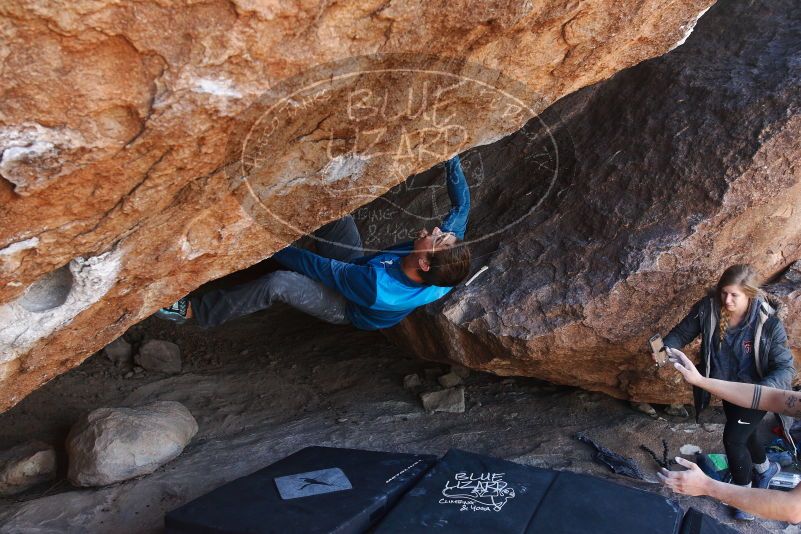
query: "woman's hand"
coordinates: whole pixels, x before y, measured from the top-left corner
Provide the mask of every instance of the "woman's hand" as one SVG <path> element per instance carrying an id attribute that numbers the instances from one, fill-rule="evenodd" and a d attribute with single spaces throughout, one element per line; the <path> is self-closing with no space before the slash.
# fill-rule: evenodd
<path id="1" fill-rule="evenodd" d="M 703 377 L 689 358 L 681 351 L 675 348 L 665 347 L 670 361 L 688 383 L 699 387 L 703 381 Z"/>
<path id="2" fill-rule="evenodd" d="M 674 458 L 678 464 L 688 469 L 685 471 L 669 471 L 665 469 L 661 469 L 657 474 L 661 481 L 675 492 L 692 496 L 708 495 L 709 484 L 713 481 L 694 463 L 681 457 Z"/>

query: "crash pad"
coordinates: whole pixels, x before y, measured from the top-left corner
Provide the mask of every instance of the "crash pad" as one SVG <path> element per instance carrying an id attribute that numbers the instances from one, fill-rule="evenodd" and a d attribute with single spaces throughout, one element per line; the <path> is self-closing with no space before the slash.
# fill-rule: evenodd
<path id="1" fill-rule="evenodd" d="M 500 459 L 452 449 L 405 495 L 376 528 L 376 533 L 418 532 L 425 530 L 458 533 L 470 532 L 517 533 L 597 533 L 648 532 L 652 534 L 674 534 L 678 531 L 683 512 L 675 503 L 657 494 L 649 493 L 591 476 L 531 467 Z"/>
<path id="2" fill-rule="evenodd" d="M 164 519 L 167 533 L 284 533 L 292 532 L 315 533 L 352 533 L 363 532 L 380 519 L 386 512 L 436 461 L 436 456 L 393 453 L 313 446 L 305 448 L 254 473 L 226 484 L 168 513 Z"/>

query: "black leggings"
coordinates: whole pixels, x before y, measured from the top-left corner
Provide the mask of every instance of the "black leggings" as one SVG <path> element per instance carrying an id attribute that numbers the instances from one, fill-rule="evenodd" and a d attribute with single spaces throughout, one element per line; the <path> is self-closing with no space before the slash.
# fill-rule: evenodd
<path id="1" fill-rule="evenodd" d="M 757 440 L 757 432 L 759 424 L 767 412 L 744 408 L 722 401 L 727 423 L 724 428 L 723 441 L 727 456 L 729 467 L 734 483 L 738 485 L 745 485 L 752 482 L 752 463 L 761 464 L 766 460 L 766 454 L 764 448 Z"/>

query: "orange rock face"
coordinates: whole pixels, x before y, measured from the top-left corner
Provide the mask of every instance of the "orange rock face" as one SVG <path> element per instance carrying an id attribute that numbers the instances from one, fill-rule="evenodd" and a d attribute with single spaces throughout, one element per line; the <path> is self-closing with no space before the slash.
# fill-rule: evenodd
<path id="1" fill-rule="evenodd" d="M 258 262 L 302 234 L 373 199 L 408 176 L 469 147 L 488 143 L 516 130 L 558 98 L 681 44 L 711 0 L 654 1 L 632 5 L 608 0 L 568 1 L 427 2 L 411 5 L 380 2 L 283 2 L 236 0 L 179 5 L 153 1 L 121 3 L 80 1 L 56 5 L 22 1 L 0 5 L 0 107 L 0 409 L 7 409 L 44 382 L 75 365 L 158 308 L 209 280 Z"/>

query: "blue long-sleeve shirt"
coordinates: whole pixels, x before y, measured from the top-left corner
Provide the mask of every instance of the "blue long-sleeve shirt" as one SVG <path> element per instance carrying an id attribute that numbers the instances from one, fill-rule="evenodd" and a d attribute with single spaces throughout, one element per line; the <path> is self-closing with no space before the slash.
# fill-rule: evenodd
<path id="1" fill-rule="evenodd" d="M 348 318 L 355 327 L 365 330 L 374 330 L 395 325 L 417 307 L 435 301 L 449 292 L 452 288 L 417 283 L 409 279 L 402 271 L 401 260 L 413 250 L 413 241 L 408 241 L 382 251 L 347 262 L 326 258 L 304 249 L 290 246 L 272 256 L 285 267 L 305 275 L 341 293 L 348 302 L 347 309 Z M 459 239 L 463 239 L 467 224 L 470 205 L 470 194 L 458 155 L 446 162 L 447 187 L 452 207 L 440 226 L 443 232 L 453 232 Z"/>

